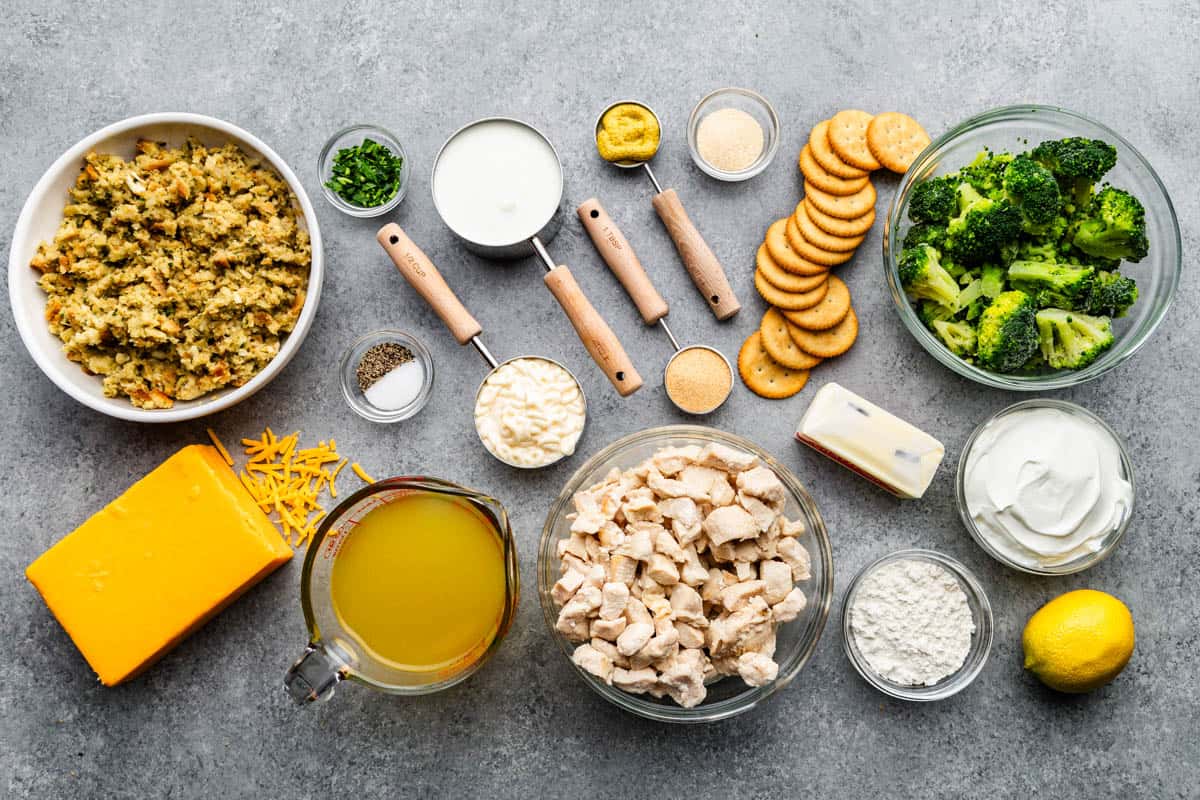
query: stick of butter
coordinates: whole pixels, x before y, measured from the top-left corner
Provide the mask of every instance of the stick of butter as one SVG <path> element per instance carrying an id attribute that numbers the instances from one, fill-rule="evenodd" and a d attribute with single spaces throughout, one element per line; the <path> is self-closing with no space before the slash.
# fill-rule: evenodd
<path id="1" fill-rule="evenodd" d="M 817 392 L 795 431 L 798 440 L 902 499 L 918 499 L 926 491 L 944 455 L 944 447 L 937 439 L 833 382 L 825 385 Z"/>

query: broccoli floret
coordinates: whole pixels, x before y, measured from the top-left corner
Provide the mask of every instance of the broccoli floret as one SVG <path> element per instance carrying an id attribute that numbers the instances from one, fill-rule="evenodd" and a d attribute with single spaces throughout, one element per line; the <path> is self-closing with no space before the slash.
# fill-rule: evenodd
<path id="1" fill-rule="evenodd" d="M 1007 167 L 1014 157 L 1009 153 L 995 154 L 985 150 L 980 152 L 970 164 L 962 168 L 959 173 L 960 180 L 971 186 L 981 195 L 994 199 L 1004 198 L 1004 177 Z"/>
<path id="2" fill-rule="evenodd" d="M 1037 312 L 1036 319 L 1042 355 L 1048 365 L 1056 369 L 1080 369 L 1094 362 L 1099 355 L 1113 345 L 1114 338 L 1108 317 L 1093 316 L 1058 308 L 1048 308 Z"/>
<path id="3" fill-rule="evenodd" d="M 903 249 L 907 250 L 921 244 L 926 243 L 940 250 L 944 245 L 945 239 L 945 224 L 922 223 L 915 224 L 909 228 L 903 241 Z"/>
<path id="4" fill-rule="evenodd" d="M 980 261 L 997 254 L 1002 247 L 1013 244 L 1021 233 L 1022 219 L 1020 212 L 1005 199 L 995 200 L 981 196 L 970 184 L 960 188 L 960 214 L 952 219 L 947 228 L 945 250 L 953 259 L 971 263 Z"/>
<path id="5" fill-rule="evenodd" d="M 928 300 L 925 300 L 920 302 L 917 308 L 917 313 L 918 317 L 926 327 L 932 328 L 935 322 L 940 321 L 952 320 L 955 314 L 955 309 L 943 305 L 937 302 Z"/>
<path id="6" fill-rule="evenodd" d="M 908 208 L 909 218 L 915 223 L 935 223 L 944 226 L 957 211 L 957 187 L 959 182 L 956 176 L 947 176 L 928 179 L 914 186 Z"/>
<path id="7" fill-rule="evenodd" d="M 1095 270 L 1090 267 L 1078 267 L 1054 262 L 1026 261 L 1013 261 L 1008 270 L 1008 278 L 1013 286 L 1035 297 L 1035 303 L 1040 307 L 1056 307 L 1077 310 L 1086 310 L 1091 297 L 1095 278 Z"/>
<path id="8" fill-rule="evenodd" d="M 1022 214 L 1024 230 L 1028 233 L 1039 234 L 1050 229 L 1059 213 L 1061 203 L 1058 183 L 1051 172 L 1026 155 L 1018 155 L 1007 165 L 1003 181 L 1006 197 Z"/>
<path id="9" fill-rule="evenodd" d="M 1074 137 L 1060 140 L 1045 141 L 1038 145 L 1030 154 L 1032 158 L 1051 172 L 1058 180 L 1062 193 L 1070 197 L 1076 206 L 1085 206 L 1095 183 L 1115 165 L 1117 158 L 1116 148 L 1105 142 L 1081 137 Z"/>
<path id="10" fill-rule="evenodd" d="M 1123 259 L 1134 262 L 1140 261 L 1149 252 L 1144 207 L 1138 199 L 1126 191 L 1112 187 L 1105 187 L 1093 197 L 1091 202 L 1083 212 L 1083 216 L 1074 226 L 1071 240 L 1073 245 L 1085 254 L 1103 259 Z"/>
<path id="11" fill-rule="evenodd" d="M 1002 293 L 981 313 L 977 331 L 977 356 L 984 367 L 999 372 L 1011 372 L 1020 368 L 1039 348 L 1039 338 L 1032 297 L 1023 292 L 1014 290 Z"/>
<path id="12" fill-rule="evenodd" d="M 1065 260 L 1061 254 L 1058 245 L 1053 241 L 1044 241 L 1040 240 L 1036 242 L 1029 240 L 1021 243 L 1016 252 L 1016 260 L 1050 262 L 1060 262 Z"/>
<path id="13" fill-rule="evenodd" d="M 1086 310 L 1088 314 L 1112 317 L 1123 317 L 1138 298 L 1138 289 L 1134 280 L 1115 272 L 1098 272 L 1096 277 Z"/>
<path id="14" fill-rule="evenodd" d="M 978 300 L 982 299 L 991 300 L 984 294 L 983 285 L 982 279 L 974 279 L 960 291 L 958 299 L 958 309 L 968 308 Z"/>
<path id="15" fill-rule="evenodd" d="M 952 311 L 957 311 L 958 285 L 952 276 L 941 266 L 938 251 L 927 244 L 923 244 L 902 253 L 898 268 L 901 283 L 910 299 L 921 299 L 930 300 L 945 306 Z"/>
<path id="16" fill-rule="evenodd" d="M 973 355 L 975 351 L 977 339 L 975 328 L 967 322 L 956 322 L 939 320 L 932 323 L 934 331 L 951 352 L 961 357 Z"/>
<path id="17" fill-rule="evenodd" d="M 992 264 L 983 265 L 981 276 L 981 288 L 982 294 L 990 299 L 994 299 L 1004 291 L 1005 285 L 1006 272 L 1004 268 L 998 265 Z"/>

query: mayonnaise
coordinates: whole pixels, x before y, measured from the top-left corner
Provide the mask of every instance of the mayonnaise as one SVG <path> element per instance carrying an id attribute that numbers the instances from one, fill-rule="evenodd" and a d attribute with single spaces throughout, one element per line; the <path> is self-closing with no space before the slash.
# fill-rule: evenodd
<path id="1" fill-rule="evenodd" d="M 979 434 L 968 452 L 963 486 L 967 510 L 982 537 L 998 552 L 1020 566 L 1048 567 L 1069 562 L 1100 549 L 1103 540 L 1131 512 L 1133 485 L 1123 477 L 1119 444 L 1103 426 L 1086 417 L 1054 408 L 1028 408 L 1000 416 Z"/>
<path id="2" fill-rule="evenodd" d="M 541 358 L 518 358 L 501 365 L 488 376 L 478 394 L 474 413 L 476 428 L 483 443 L 492 454 L 508 464 L 523 467 L 545 466 L 573 453 L 584 426 L 585 418 L 584 397 L 575 379 L 565 368 L 550 360 Z"/>

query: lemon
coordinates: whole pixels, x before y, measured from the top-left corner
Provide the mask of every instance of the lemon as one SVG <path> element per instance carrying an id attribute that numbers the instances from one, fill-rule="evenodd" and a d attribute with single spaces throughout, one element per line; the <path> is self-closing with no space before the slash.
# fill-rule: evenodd
<path id="1" fill-rule="evenodd" d="M 1117 598 L 1097 590 L 1084 589 L 1065 593 L 1047 603 L 1030 618 L 1023 632 L 1024 666 L 1049 687 L 1062 692 L 1079 693 L 1093 690 L 1110 682 L 1124 669 L 1132 654 L 1135 640 L 1133 619 L 1129 609 Z"/>

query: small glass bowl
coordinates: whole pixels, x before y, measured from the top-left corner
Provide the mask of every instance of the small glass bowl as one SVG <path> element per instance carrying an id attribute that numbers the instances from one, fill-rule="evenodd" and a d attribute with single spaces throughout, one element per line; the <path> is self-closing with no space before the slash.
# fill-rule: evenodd
<path id="1" fill-rule="evenodd" d="M 931 550 L 914 548 L 897 551 L 871 562 L 856 575 L 848 587 L 842 602 L 842 624 L 844 649 L 849 660 L 862 678 L 883 693 L 894 698 L 918 702 L 927 702 L 945 699 L 965 689 L 980 673 L 987 660 L 993 640 L 994 631 L 991 607 L 983 588 L 973 574 L 960 561 Z M 863 578 L 879 567 L 899 560 L 915 560 L 933 563 L 943 568 L 953 575 L 964 592 L 976 627 L 970 649 L 964 662 L 957 672 L 930 686 L 913 686 L 898 684 L 884 678 L 876 673 L 858 648 L 852 629 L 849 611 Z"/>
<path id="2" fill-rule="evenodd" d="M 1052 576 L 1078 573 L 1091 567 L 1108 557 L 1123 537 L 1133 516 L 1137 493 L 1132 464 L 1121 438 L 1104 420 L 1088 410 L 1073 403 L 1058 400 L 1039 398 L 1013 404 L 990 416 L 973 431 L 964 445 L 959 460 L 956 481 L 956 500 L 959 513 L 966 529 L 979 546 L 993 558 L 1008 567 L 1028 574 Z M 965 495 L 966 468 L 971 449 L 981 434 L 999 419 L 1013 413 L 1037 408 L 1049 408 L 1086 418 L 1108 433 L 1119 451 L 1120 476 L 1130 483 L 1132 494 L 1131 502 L 1125 513 L 1111 531 L 1103 538 L 1097 551 L 1082 555 L 1073 560 L 1049 566 L 1016 562 L 993 546 L 975 523 L 968 508 Z"/>
<path id="3" fill-rule="evenodd" d="M 778 151 L 781 135 L 779 118 L 773 106 L 761 95 L 749 89 L 731 87 L 715 90 L 700 100 L 692 111 L 688 122 L 687 137 L 692 158 L 698 167 L 707 174 L 719 180 L 730 182 L 744 181 L 761 173 L 771 162 Z M 731 172 L 719 169 L 708 162 L 700 155 L 697 144 L 697 133 L 700 123 L 707 114 L 725 108 L 734 108 L 747 112 L 762 126 L 764 134 L 764 147 L 762 152 L 752 164 L 743 170 Z"/>
<path id="4" fill-rule="evenodd" d="M 349 347 L 341 359 L 339 370 L 342 393 L 351 409 L 365 419 L 379 423 L 392 423 L 408 419 L 418 413 L 429 401 L 434 381 L 434 362 L 428 349 L 418 340 L 409 334 L 395 330 L 378 330 L 362 336 Z M 417 396 L 407 405 L 395 410 L 382 410 L 370 404 L 359 387 L 356 372 L 360 360 L 367 350 L 376 345 L 391 342 L 407 347 L 424 369 L 425 381 Z"/>
<path id="5" fill-rule="evenodd" d="M 379 216 L 396 208 L 406 195 L 412 170 L 408 155 L 397 137 L 385 129 L 373 125 L 361 124 L 344 128 L 333 135 L 321 150 L 318 163 L 318 174 L 323 194 L 332 205 L 347 215 L 359 218 L 370 218 Z M 377 206 L 363 207 L 347 202 L 325 185 L 331 179 L 334 161 L 338 152 L 343 149 L 360 145 L 368 138 L 378 142 L 403 159 L 399 186 L 395 194 L 385 203 Z"/>
<path id="6" fill-rule="evenodd" d="M 887 215 L 882 240 L 883 270 L 902 323 L 927 352 L 949 369 L 980 384 L 1014 391 L 1044 391 L 1071 387 L 1096 378 L 1131 358 L 1157 329 L 1171 304 L 1182 274 L 1182 246 L 1177 216 L 1164 184 L 1144 156 L 1118 133 L 1086 116 L 1060 108 L 1038 105 L 1004 106 L 967 119 L 938 138 L 921 153 L 901 180 Z M 1049 371 L 1037 374 L 997 373 L 967 362 L 950 352 L 937 336 L 922 323 L 899 281 L 898 264 L 904 238 L 912 224 L 906 215 L 913 187 L 927 178 L 952 172 L 967 164 L 982 150 L 1022 152 L 1042 141 L 1077 136 L 1106 140 L 1117 148 L 1118 162 L 1101 181 L 1130 191 L 1144 203 L 1150 248 L 1149 255 L 1137 264 L 1122 264 L 1122 270 L 1137 281 L 1140 296 L 1125 316 L 1112 321 L 1116 343 L 1084 369 Z"/>

